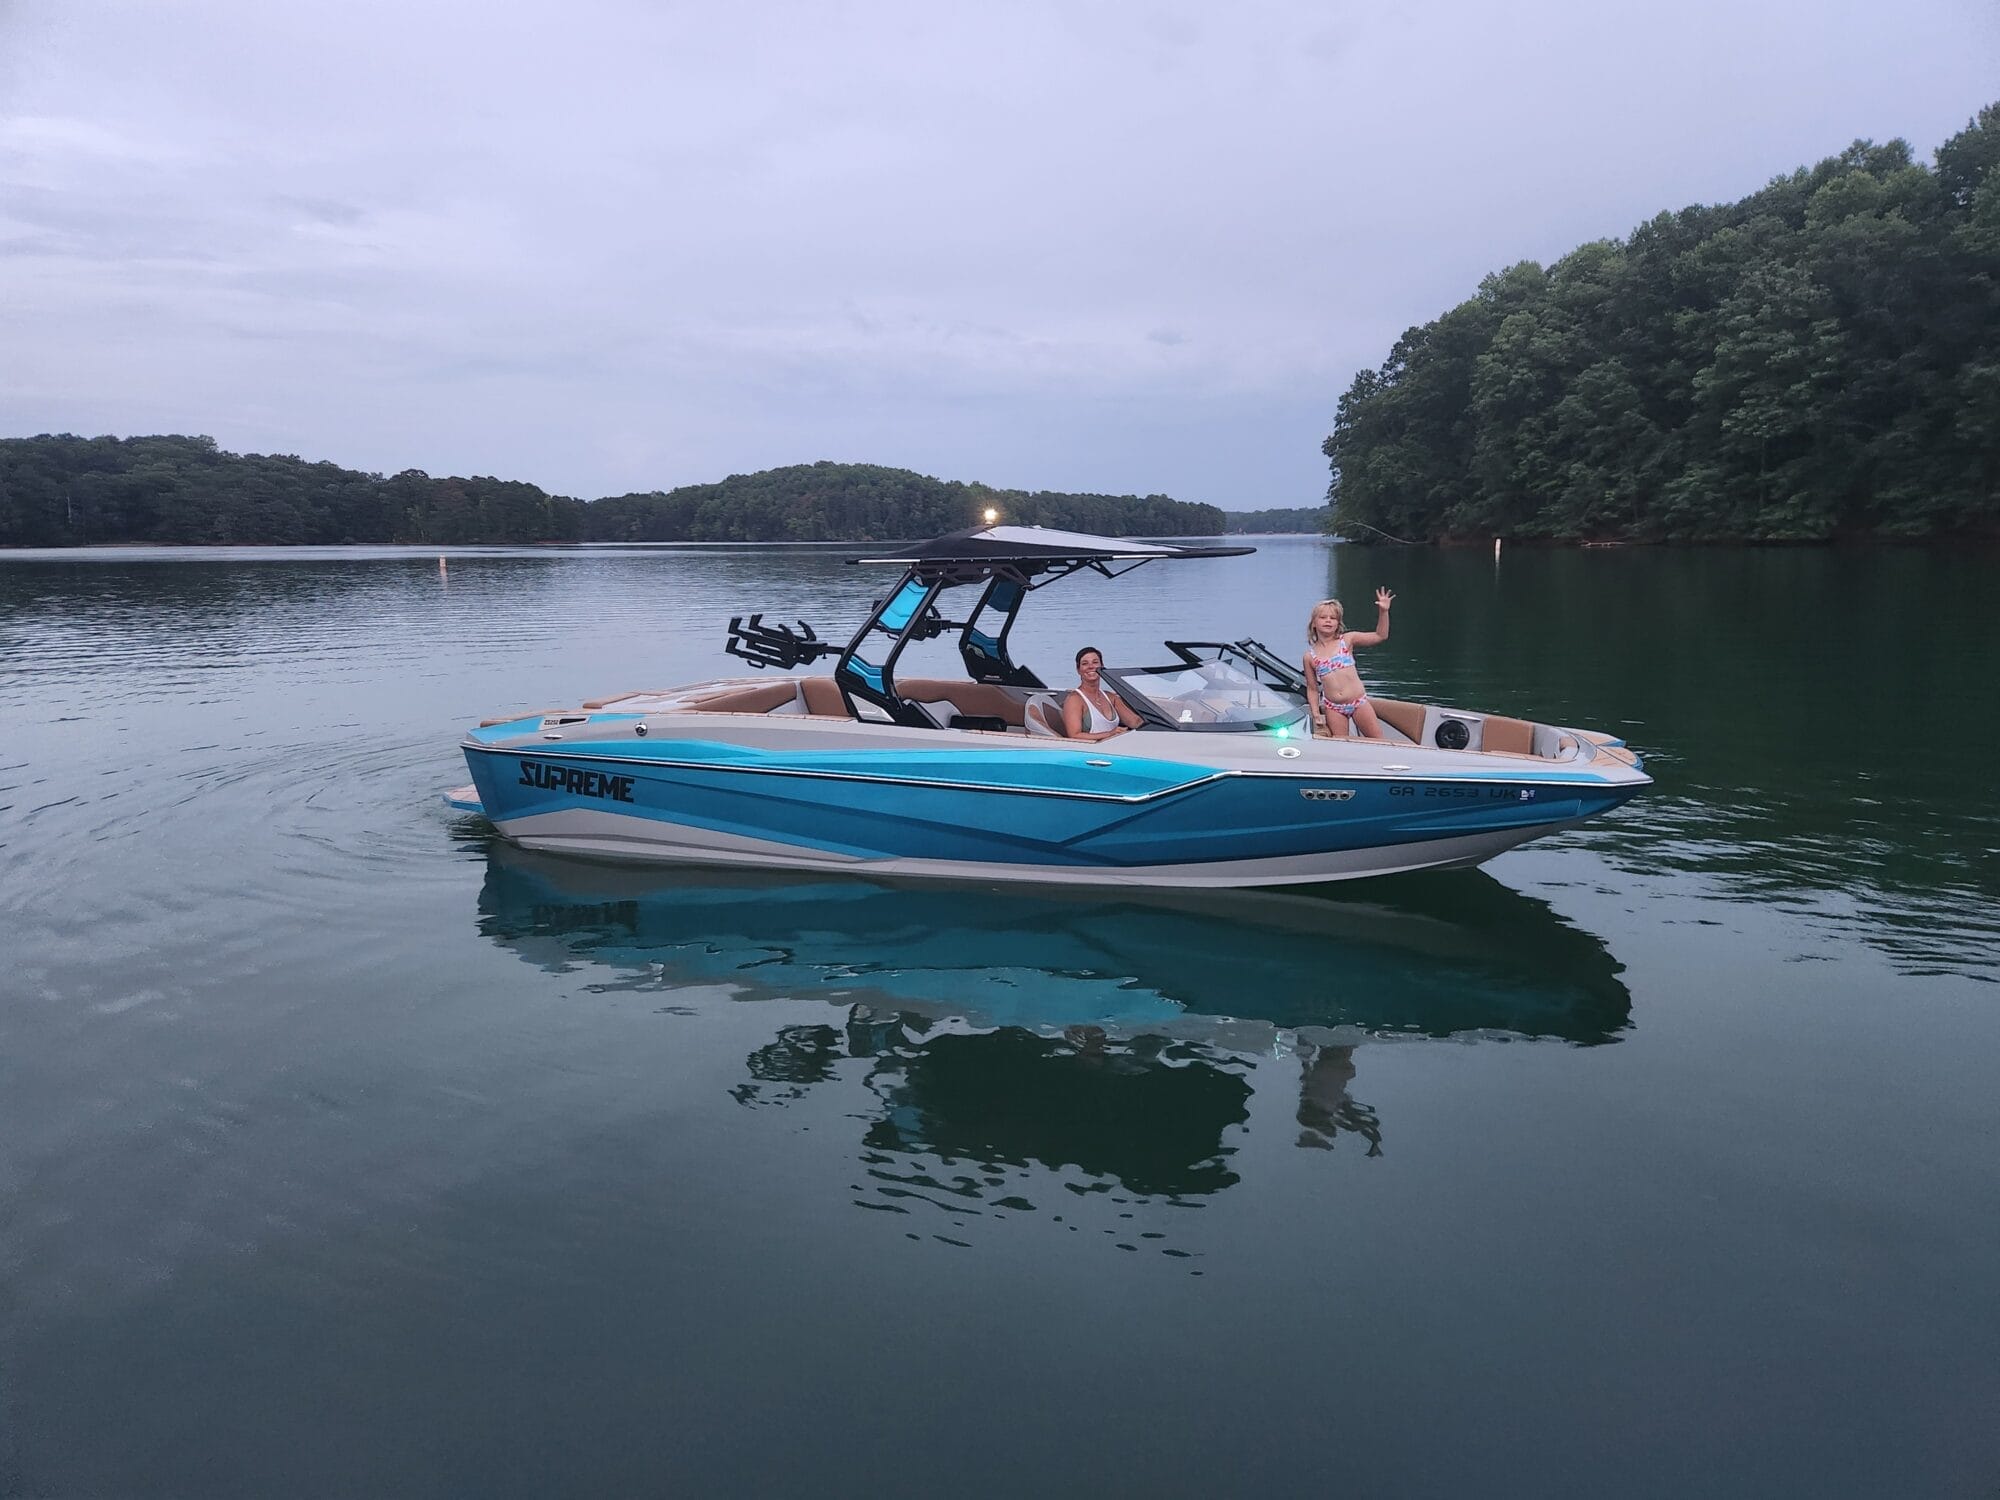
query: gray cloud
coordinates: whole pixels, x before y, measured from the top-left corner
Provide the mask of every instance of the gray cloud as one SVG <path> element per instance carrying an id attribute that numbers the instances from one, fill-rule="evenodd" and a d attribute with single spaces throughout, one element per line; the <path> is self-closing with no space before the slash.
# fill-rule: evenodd
<path id="1" fill-rule="evenodd" d="M 927 3 L 706 7 L 595 0 L 557 10 L 505 0 L 287 7 L 239 0 L 69 1 L 0 10 L 0 430 L 209 431 L 228 447 L 299 452 L 367 468 L 502 473 L 583 495 L 665 486 L 817 457 L 878 461 L 1015 486 L 1164 492 L 1246 506 L 1313 502 L 1325 487 L 1319 443 L 1353 370 L 1379 362 L 1396 333 L 1463 298 L 1487 271 L 1627 230 L 1658 209 L 1736 197 L 1855 138 L 1902 135 L 1927 151 L 1989 100 L 2000 44 L 1988 5 L 1914 0 L 1888 29 L 1860 9 L 1789 3 L 1673 6 L 1258 3 L 942 7 Z"/>

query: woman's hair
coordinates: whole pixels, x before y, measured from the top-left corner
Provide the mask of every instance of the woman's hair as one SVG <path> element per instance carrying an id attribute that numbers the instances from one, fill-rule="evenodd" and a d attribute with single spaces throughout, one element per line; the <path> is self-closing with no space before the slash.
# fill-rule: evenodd
<path id="1" fill-rule="evenodd" d="M 1100 649 L 1094 646 L 1087 645 L 1080 648 L 1075 655 L 1075 664 L 1079 667 L 1084 656 L 1091 654 L 1098 654 L 1101 662 L 1103 654 Z"/>
<path id="2" fill-rule="evenodd" d="M 1320 601 L 1314 606 L 1308 618 L 1307 640 L 1309 645 L 1316 646 L 1321 643 L 1315 631 L 1315 622 L 1319 610 L 1330 607 L 1336 614 L 1335 637 L 1344 631 L 1344 610 L 1338 599 L 1327 598 Z"/>

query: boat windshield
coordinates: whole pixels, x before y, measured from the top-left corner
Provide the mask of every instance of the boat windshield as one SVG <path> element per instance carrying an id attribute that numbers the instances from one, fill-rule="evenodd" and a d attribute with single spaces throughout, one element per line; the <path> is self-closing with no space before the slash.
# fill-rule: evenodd
<path id="1" fill-rule="evenodd" d="M 1216 660 L 1165 667 L 1120 670 L 1112 674 L 1118 686 L 1152 709 L 1159 719 L 1180 729 L 1234 731 L 1277 728 L 1301 723 L 1307 714 L 1302 699 L 1257 680 L 1228 661 Z"/>

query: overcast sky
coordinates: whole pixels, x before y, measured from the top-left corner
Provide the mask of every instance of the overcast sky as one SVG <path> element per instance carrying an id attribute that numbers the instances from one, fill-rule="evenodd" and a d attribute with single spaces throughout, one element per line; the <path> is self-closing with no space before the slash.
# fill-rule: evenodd
<path id="1" fill-rule="evenodd" d="M 1924 157 L 2000 92 L 2000 5 L 1993 0 L 1675 0 L 1525 0 L 869 2 L 451 0 L 0 0 L 0 434 L 201 432 L 238 451 L 287 452 L 369 470 L 494 474 L 589 498 L 830 457 L 1012 487 L 1166 494 L 1238 508 L 1319 503 L 1328 477 L 1319 446 L 1355 369 L 1379 364 L 1397 333 L 1456 304 L 1491 270 L 1628 231 L 1659 209 L 1734 199 L 1857 138 L 1906 138 Z"/>

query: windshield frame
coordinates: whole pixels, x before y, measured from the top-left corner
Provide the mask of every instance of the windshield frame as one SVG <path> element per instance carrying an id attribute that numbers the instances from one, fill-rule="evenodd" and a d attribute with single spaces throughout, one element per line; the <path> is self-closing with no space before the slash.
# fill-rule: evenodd
<path id="1" fill-rule="evenodd" d="M 1195 733 L 1273 733 L 1307 724 L 1308 716 L 1304 699 L 1239 669 L 1235 663 L 1224 660 L 1189 661 L 1185 659 L 1153 666 L 1105 668 L 1102 674 L 1148 727 Z M 1271 702 L 1251 717 L 1200 720 L 1181 717 L 1203 707 L 1215 711 L 1214 697 L 1229 695 L 1233 690 L 1261 694 Z M 1203 678 L 1207 690 L 1205 703 L 1186 692 L 1160 697 L 1146 685 L 1192 676 Z M 1255 703 L 1245 703 L 1244 708 L 1258 708 Z"/>

